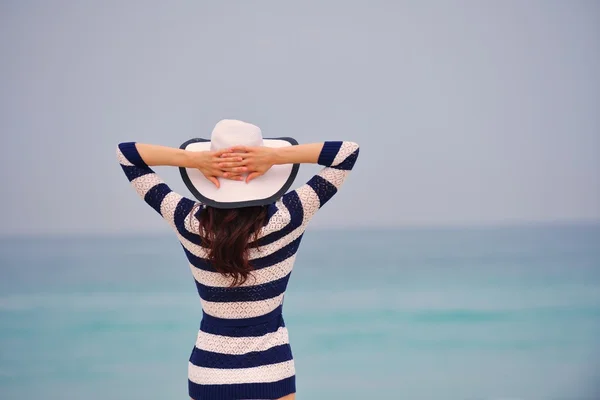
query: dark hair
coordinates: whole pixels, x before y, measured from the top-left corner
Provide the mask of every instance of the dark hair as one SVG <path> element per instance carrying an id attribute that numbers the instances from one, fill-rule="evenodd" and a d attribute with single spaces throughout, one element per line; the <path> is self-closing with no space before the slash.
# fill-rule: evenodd
<path id="1" fill-rule="evenodd" d="M 246 282 L 250 273 L 253 269 L 249 261 L 249 249 L 257 246 L 256 242 L 261 228 L 265 225 L 267 218 L 267 206 L 259 206 L 229 209 L 222 209 L 206 206 L 200 218 L 200 235 L 202 239 L 202 246 L 208 248 L 208 258 L 212 265 L 218 272 L 233 278 L 232 286 L 238 286 Z"/>

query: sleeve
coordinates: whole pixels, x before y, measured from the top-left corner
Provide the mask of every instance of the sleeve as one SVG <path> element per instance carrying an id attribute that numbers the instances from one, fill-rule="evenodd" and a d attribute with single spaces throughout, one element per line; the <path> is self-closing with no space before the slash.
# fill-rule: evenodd
<path id="1" fill-rule="evenodd" d="M 354 166 L 359 154 L 359 145 L 353 142 L 329 141 L 324 143 L 317 164 L 325 166 L 319 173 L 311 178 L 306 184 L 284 196 L 297 196 L 301 204 L 302 218 L 305 221 L 309 220 L 312 216 L 336 194 L 348 176 Z"/>
<path id="2" fill-rule="evenodd" d="M 181 208 L 192 208 L 195 202 L 182 196 L 171 190 L 167 184 L 145 163 L 138 151 L 135 142 L 124 142 L 117 145 L 117 158 L 126 176 L 133 187 L 142 199 L 156 211 L 173 227 L 177 225 L 176 215 L 186 211 Z"/>

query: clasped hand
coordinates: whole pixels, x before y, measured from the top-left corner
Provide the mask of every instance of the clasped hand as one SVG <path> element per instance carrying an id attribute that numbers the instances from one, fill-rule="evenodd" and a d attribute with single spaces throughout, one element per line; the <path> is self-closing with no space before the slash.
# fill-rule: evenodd
<path id="1" fill-rule="evenodd" d="M 261 146 L 257 147 L 240 146 L 236 146 L 231 148 L 215 151 L 200 152 L 196 153 L 197 161 L 197 167 L 206 178 L 219 188 L 220 184 L 218 178 L 222 178 L 239 181 L 243 180 L 247 183 L 265 174 L 275 164 L 275 150 L 271 148 Z"/>

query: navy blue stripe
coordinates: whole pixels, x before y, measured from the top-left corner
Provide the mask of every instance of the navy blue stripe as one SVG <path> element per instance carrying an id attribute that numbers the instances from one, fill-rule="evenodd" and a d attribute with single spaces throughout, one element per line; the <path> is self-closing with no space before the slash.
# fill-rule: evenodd
<path id="1" fill-rule="evenodd" d="M 251 266 L 256 270 L 271 266 L 275 264 L 283 261 L 294 255 L 296 253 L 302 238 L 303 234 L 302 233 L 299 237 L 287 245 L 276 251 L 271 254 L 264 257 L 251 260 L 250 261 Z"/>
<path id="2" fill-rule="evenodd" d="M 302 204 L 298 194 L 295 190 L 286 195 L 282 198 L 282 202 L 290 213 L 291 224 L 290 224 L 293 228 L 297 228 L 302 224 L 304 216 Z"/>
<path id="3" fill-rule="evenodd" d="M 278 211 L 278 207 L 276 206 L 277 202 L 273 202 L 267 206 L 267 216 L 264 226 L 267 226 L 273 216 Z"/>
<path id="4" fill-rule="evenodd" d="M 258 324 L 250 323 L 252 324 L 245 323 L 247 325 L 241 326 L 225 326 L 220 323 L 213 323 L 214 317 L 203 317 L 200 324 L 200 331 L 216 335 L 231 337 L 256 337 L 275 332 L 281 327 L 285 327 L 284 320 L 280 312 L 276 318 L 272 318 L 262 323 Z M 243 323 L 241 320 L 230 320 L 230 321 Z M 246 320 L 253 320 L 253 318 L 249 318 Z"/>
<path id="5" fill-rule="evenodd" d="M 326 166 L 330 166 L 333 162 L 339 151 L 343 143 L 342 141 L 328 141 L 323 144 L 323 147 L 319 155 L 318 164 Z"/>
<path id="6" fill-rule="evenodd" d="M 178 232 L 182 236 L 189 241 L 197 245 L 202 245 L 202 240 L 198 233 L 188 231 L 185 227 L 185 219 L 190 213 L 194 207 L 196 203 L 191 200 L 186 198 L 182 198 L 178 204 L 175 210 L 174 215 L 174 222 Z M 189 216 L 192 218 L 195 216 Z"/>
<path id="7" fill-rule="evenodd" d="M 237 384 L 230 384 L 200 385 L 188 380 L 188 393 L 191 398 L 195 400 L 222 399 L 277 399 L 296 392 L 296 384 L 295 375 L 276 382 Z"/>
<path id="8" fill-rule="evenodd" d="M 290 214 L 290 220 L 288 224 L 279 230 L 271 233 L 261 238 L 256 242 L 258 246 L 264 246 L 272 243 L 284 237 L 293 231 L 301 225 L 304 217 L 302 204 L 296 191 L 292 191 L 283 196 L 282 201 L 283 205 L 286 207 Z"/>
<path id="9" fill-rule="evenodd" d="M 314 177 L 309 180 L 308 185 L 315 191 L 319 198 L 320 204 L 320 208 L 337 193 L 337 188 L 331 183 L 319 175 L 315 175 Z"/>
<path id="10" fill-rule="evenodd" d="M 275 297 L 281 294 L 285 291 L 290 275 L 289 274 L 277 280 L 259 285 L 239 287 L 219 287 L 207 286 L 195 281 L 198 292 L 201 298 L 206 301 L 217 302 L 235 302 L 256 301 L 268 299 Z M 252 282 L 253 277 L 249 276 L 247 281 Z"/>
<path id="11" fill-rule="evenodd" d="M 358 157 L 359 153 L 359 149 L 357 149 L 339 164 L 332 167 L 341 170 L 351 170 L 353 167 Z"/>
<path id="12" fill-rule="evenodd" d="M 226 354 L 207 351 L 195 348 L 190 358 L 190 362 L 196 366 L 200 367 L 226 369 L 259 367 L 260 366 L 285 362 L 293 359 L 292 353 L 289 344 L 282 344 L 263 351 L 256 351 L 238 355 Z"/>
<path id="13" fill-rule="evenodd" d="M 153 187 L 148 191 L 144 197 L 144 200 L 153 208 L 160 214 L 161 212 L 160 210 L 162 201 L 164 200 L 165 196 L 172 192 L 170 188 L 164 183 L 159 183 Z"/>
<path id="14" fill-rule="evenodd" d="M 181 242 L 181 245 L 188 260 L 193 266 L 199 269 L 206 271 L 212 272 L 216 272 L 216 271 L 208 260 L 200 257 L 198 257 L 185 248 L 185 247 Z"/>
<path id="15" fill-rule="evenodd" d="M 122 153 L 129 162 L 136 166 L 144 168 L 148 168 L 148 166 L 142 158 L 137 149 L 135 142 L 124 142 L 117 145 Z"/>
<path id="16" fill-rule="evenodd" d="M 144 168 L 136 166 L 126 166 L 121 164 L 121 166 L 126 176 L 130 182 L 139 177 L 149 174 L 154 173 L 150 168 Z"/>

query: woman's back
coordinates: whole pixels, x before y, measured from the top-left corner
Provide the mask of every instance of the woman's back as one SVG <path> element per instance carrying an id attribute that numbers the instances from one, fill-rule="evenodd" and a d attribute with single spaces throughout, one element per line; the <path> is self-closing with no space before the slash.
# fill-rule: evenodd
<path id="1" fill-rule="evenodd" d="M 266 223 L 258 232 L 256 240 L 248 249 L 248 258 L 253 270 L 243 284 L 232 286 L 234 278 L 217 271 L 210 261 L 210 249 L 206 247 L 202 237 L 201 220 L 208 211 L 206 206 L 175 193 L 146 165 L 133 143 L 119 144 L 118 158 L 126 174 L 139 194 L 171 225 L 178 237 L 189 262 L 189 266 L 195 281 L 202 306 L 203 316 L 196 343 L 190 356 L 188 372 L 190 396 L 195 399 L 212 399 L 277 398 L 295 392 L 295 369 L 287 331 L 282 315 L 283 299 L 303 234 L 313 216 L 339 189 L 358 157 L 358 145 L 352 142 L 325 142 L 319 155 L 318 163 L 326 167 L 299 188 L 287 193 L 275 202 L 267 205 Z"/>

